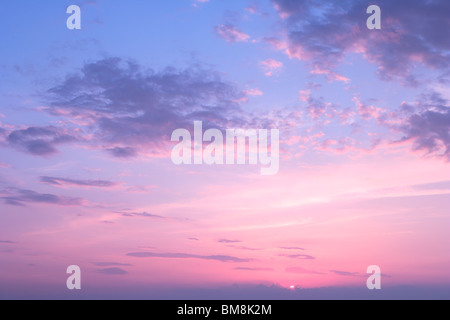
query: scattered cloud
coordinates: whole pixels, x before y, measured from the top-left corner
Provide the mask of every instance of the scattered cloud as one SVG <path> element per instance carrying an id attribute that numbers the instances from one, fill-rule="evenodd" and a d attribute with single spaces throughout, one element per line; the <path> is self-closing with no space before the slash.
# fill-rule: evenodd
<path id="1" fill-rule="evenodd" d="M 269 60 L 261 61 L 259 64 L 261 68 L 265 71 L 265 75 L 270 77 L 271 76 L 278 73 L 281 69 L 284 66 L 282 62 L 272 59 L 267 59 Z"/>
<path id="2" fill-rule="evenodd" d="M 449 70 L 450 64 L 450 44 L 448 40 L 450 25 L 448 17 L 445 13 L 450 11 L 450 3 L 445 0 L 426 1 L 416 0 L 401 0 L 397 1 L 381 0 L 377 2 L 383 11 L 382 30 L 369 30 L 366 26 L 366 20 L 370 15 L 365 16 L 368 5 L 367 1 L 359 0 L 344 3 L 340 2 L 317 2 L 306 0 L 293 1 L 289 0 L 272 0 L 280 15 L 287 37 L 285 46 L 278 46 L 278 49 L 283 49 L 290 57 L 309 62 L 311 66 L 311 72 L 327 75 L 330 80 L 345 80 L 334 71 L 339 64 L 343 62 L 345 55 L 351 52 L 363 55 L 368 61 L 377 65 L 380 77 L 387 80 L 398 78 L 403 79 L 405 84 L 416 85 L 418 80 L 412 72 L 418 63 L 435 70 L 440 70 L 443 74 Z M 446 30 L 443 32 L 436 32 L 436 30 Z"/>

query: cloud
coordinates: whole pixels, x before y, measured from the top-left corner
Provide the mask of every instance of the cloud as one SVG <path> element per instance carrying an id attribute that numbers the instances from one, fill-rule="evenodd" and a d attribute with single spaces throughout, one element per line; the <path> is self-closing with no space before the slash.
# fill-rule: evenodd
<path id="1" fill-rule="evenodd" d="M 78 198 L 60 196 L 51 194 L 44 194 L 38 193 L 34 191 L 23 189 L 12 188 L 8 188 L 0 192 L 0 199 L 4 200 L 6 204 L 18 206 L 22 206 L 26 203 L 40 203 L 57 205 L 64 206 L 78 206 L 82 204 L 82 199 Z"/>
<path id="2" fill-rule="evenodd" d="M 262 249 L 248 247 L 244 246 L 229 245 L 226 247 L 229 247 L 241 250 L 252 251 L 261 251 Z"/>
<path id="3" fill-rule="evenodd" d="M 78 73 L 72 73 L 60 84 L 50 89 L 45 97 L 48 107 L 44 110 L 53 115 L 66 118 L 81 124 L 84 140 L 93 147 L 103 149 L 116 158 L 128 158 L 136 156 L 141 152 L 157 152 L 170 143 L 170 136 L 175 129 L 192 127 L 195 120 L 202 120 L 205 127 L 226 128 L 230 125 L 234 127 L 245 127 L 256 120 L 243 112 L 238 103 L 246 98 L 245 94 L 234 85 L 223 80 L 218 72 L 196 66 L 180 71 L 170 67 L 158 72 L 144 67 L 132 61 L 115 58 L 109 58 L 85 64 Z M 14 133 L 9 138 L 11 144 L 37 154 L 50 154 L 56 152 L 55 144 L 74 140 L 52 127 L 31 129 Z"/>
<path id="4" fill-rule="evenodd" d="M 79 180 L 63 178 L 52 177 L 42 176 L 39 181 L 53 185 L 59 186 L 64 185 L 72 185 L 79 186 L 96 187 L 103 188 L 112 187 L 117 185 L 117 183 L 109 181 L 97 180 Z"/>
<path id="5" fill-rule="evenodd" d="M 129 158 L 137 156 L 138 153 L 136 149 L 129 147 L 114 147 L 116 148 L 107 149 L 108 152 L 111 153 L 114 157 L 121 158 Z"/>
<path id="6" fill-rule="evenodd" d="M 98 262 L 93 264 L 100 267 L 110 267 L 127 266 L 133 266 L 130 264 L 119 263 L 113 262 Z"/>
<path id="7" fill-rule="evenodd" d="M 145 212 L 117 212 L 123 215 L 121 216 L 127 217 L 131 217 L 135 216 L 142 217 L 150 218 L 163 219 L 168 219 L 165 217 L 161 216 L 152 214 Z"/>
<path id="8" fill-rule="evenodd" d="M 314 257 L 309 255 L 297 254 L 292 255 L 282 254 L 278 255 L 284 257 L 285 257 L 293 259 L 309 260 L 313 260 L 316 258 Z"/>
<path id="9" fill-rule="evenodd" d="M 437 182 L 431 183 L 418 185 L 412 186 L 413 189 L 418 190 L 450 190 L 450 181 L 439 181 L 441 182 Z"/>
<path id="10" fill-rule="evenodd" d="M 326 273 L 324 273 L 312 270 L 305 269 L 300 267 L 289 267 L 291 268 L 286 268 L 286 272 L 290 273 L 307 274 L 317 274 L 322 275 Z"/>
<path id="11" fill-rule="evenodd" d="M 243 241 L 237 240 L 221 239 L 216 242 L 223 243 L 240 243 Z"/>
<path id="12" fill-rule="evenodd" d="M 53 154 L 57 152 L 56 146 L 62 144 L 77 141 L 78 139 L 70 134 L 66 133 L 64 129 L 51 126 L 45 127 L 31 127 L 21 130 L 16 130 L 10 133 L 7 139 L 9 145 L 21 151 L 29 153 L 33 155 L 44 156 Z"/>
<path id="13" fill-rule="evenodd" d="M 305 251 L 306 249 L 299 247 L 280 247 L 280 249 L 287 250 L 298 250 Z"/>
<path id="14" fill-rule="evenodd" d="M 273 269 L 269 268 L 253 268 L 241 267 L 237 267 L 235 268 L 234 269 L 234 270 L 249 271 L 273 271 Z"/>
<path id="15" fill-rule="evenodd" d="M 261 68 L 265 71 L 265 75 L 267 76 L 271 76 L 280 71 L 280 70 L 283 66 L 283 63 L 279 61 L 272 59 L 267 59 L 269 60 L 261 61 L 259 64 Z"/>
<path id="16" fill-rule="evenodd" d="M 435 156 L 442 157 L 450 162 L 450 104 L 448 100 L 444 99 L 438 94 L 433 94 L 422 98 L 417 104 L 418 111 L 407 117 L 399 128 L 405 135 L 401 141 L 412 141 L 414 150 L 421 150 Z"/>
<path id="17" fill-rule="evenodd" d="M 387 80 L 400 78 L 409 84 L 417 84 L 417 80 L 412 73 L 417 62 L 431 69 L 448 72 L 450 65 L 450 45 L 449 39 L 450 21 L 447 14 L 450 10 L 450 2 L 443 0 L 426 1 L 418 0 L 400 0 L 396 1 L 380 0 L 375 3 L 382 9 L 382 30 L 369 30 L 366 26 L 368 2 L 363 0 L 326 2 L 322 2 L 307 0 L 272 0 L 280 15 L 287 35 L 286 44 L 282 46 L 278 45 L 278 49 L 282 48 L 290 57 L 310 62 L 312 73 L 320 73 L 325 74 L 332 80 L 340 80 L 337 73 L 333 71 L 344 59 L 345 55 L 350 52 L 361 54 L 370 62 L 377 65 L 380 77 Z"/>
<path id="18" fill-rule="evenodd" d="M 124 275 L 128 274 L 128 272 L 120 268 L 114 267 L 113 268 L 109 268 L 101 269 L 96 270 L 97 273 L 100 273 L 106 275 Z"/>
<path id="19" fill-rule="evenodd" d="M 223 24 L 215 27 L 215 30 L 216 34 L 226 41 L 229 42 L 247 42 L 250 38 L 250 36 L 237 29 L 236 27 L 230 24 Z"/>
<path id="20" fill-rule="evenodd" d="M 357 272 L 337 271 L 339 270 L 331 270 L 329 271 L 337 275 L 349 277 L 358 277 L 365 276 Z"/>
<path id="21" fill-rule="evenodd" d="M 10 241 L 0 241 L 0 244 L 16 244 L 16 242 Z"/>
<path id="22" fill-rule="evenodd" d="M 204 256 L 191 254 L 181 253 L 163 253 L 141 252 L 135 253 L 128 253 L 127 256 L 142 258 L 160 258 L 183 259 L 192 259 L 211 260 L 223 262 L 231 262 L 235 263 L 250 262 L 252 259 L 243 259 L 231 256 L 221 255 L 216 255 Z"/>

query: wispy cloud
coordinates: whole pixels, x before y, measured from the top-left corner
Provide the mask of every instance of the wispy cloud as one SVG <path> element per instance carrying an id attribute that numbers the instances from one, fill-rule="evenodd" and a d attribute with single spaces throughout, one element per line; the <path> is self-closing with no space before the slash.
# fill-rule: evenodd
<path id="1" fill-rule="evenodd" d="M 305 269 L 300 267 L 289 267 L 291 268 L 286 268 L 286 272 L 290 273 L 307 274 L 316 274 L 321 275 L 326 274 L 318 271 Z"/>
<path id="2" fill-rule="evenodd" d="M 234 263 L 250 262 L 252 259 L 243 259 L 231 256 L 223 255 L 215 255 L 205 256 L 192 254 L 182 253 L 164 253 L 142 252 L 135 253 L 129 253 L 126 255 L 139 258 L 159 258 L 182 259 L 191 259 L 210 260 L 224 262 L 236 262 Z"/>
<path id="3" fill-rule="evenodd" d="M 0 192 L 0 199 L 4 200 L 6 204 L 18 206 L 22 206 L 26 203 L 40 203 L 57 205 L 64 206 L 77 206 L 82 205 L 83 200 L 79 198 L 60 196 L 52 194 L 44 194 L 36 192 L 31 190 L 12 188 L 8 188 Z"/>
<path id="4" fill-rule="evenodd" d="M 158 215 L 152 214 L 145 212 L 117 212 L 120 213 L 122 216 L 127 217 L 142 217 L 149 218 L 162 219 L 166 219 L 168 218 Z"/>
<path id="5" fill-rule="evenodd" d="M 238 240 L 222 239 L 221 239 L 216 242 L 223 243 L 240 243 L 243 241 Z"/>
<path id="6" fill-rule="evenodd" d="M 113 187 L 117 185 L 117 183 L 109 181 L 99 180 L 81 180 L 65 178 L 50 177 L 46 176 L 42 176 L 39 181 L 57 186 L 68 185 L 92 187 L 97 187 L 102 188 Z"/>
<path id="7" fill-rule="evenodd" d="M 293 255 L 285 254 L 281 254 L 278 256 L 285 257 L 293 259 L 309 260 L 313 260 L 316 258 L 314 257 L 309 255 L 299 254 L 291 254 Z"/>
<path id="8" fill-rule="evenodd" d="M 106 275 L 125 275 L 129 273 L 125 270 L 120 268 L 114 267 L 113 267 L 111 268 L 99 269 L 95 271 L 98 273 L 100 273 Z"/>
<path id="9" fill-rule="evenodd" d="M 235 268 L 234 269 L 234 270 L 249 271 L 273 271 L 273 269 L 269 268 L 257 268 L 241 267 L 237 267 Z"/>
<path id="10" fill-rule="evenodd" d="M 119 263 L 113 262 L 98 262 L 93 264 L 96 266 L 103 267 L 111 267 L 128 266 L 133 266 L 130 264 Z"/>
<path id="11" fill-rule="evenodd" d="M 340 276 L 351 277 L 358 277 L 365 276 L 358 272 L 351 272 L 335 270 L 331 270 L 329 271 L 335 274 Z"/>
<path id="12" fill-rule="evenodd" d="M 229 24 L 223 24 L 215 27 L 215 30 L 216 34 L 228 42 L 248 42 L 249 38 L 251 37 L 238 29 L 233 25 Z"/>

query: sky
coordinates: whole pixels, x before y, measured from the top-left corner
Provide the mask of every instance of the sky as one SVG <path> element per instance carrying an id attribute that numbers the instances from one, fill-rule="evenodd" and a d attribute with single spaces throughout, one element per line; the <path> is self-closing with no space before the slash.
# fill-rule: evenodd
<path id="1" fill-rule="evenodd" d="M 0 270 L 0 299 L 103 299 L 179 299 L 239 297 L 244 299 L 415 298 L 450 299 L 450 209 L 450 2 L 445 0 L 342 0 L 188 0 L 150 1 L 146 0 L 32 1 L 4 1 L 0 14 Z M 195 121 L 225 134 L 227 129 L 279 130 L 279 168 L 273 175 L 261 175 L 262 165 L 174 164 L 172 132 L 181 128 L 193 134 Z M 367 268 L 373 264 L 381 268 L 382 290 L 371 291 L 366 288 Z M 67 290 L 68 265 L 80 266 L 82 290 Z M 68 29 L 66 8 L 76 4 L 81 9 L 81 29 Z M 375 4 L 381 8 L 381 29 L 367 28 L 368 6 Z"/>

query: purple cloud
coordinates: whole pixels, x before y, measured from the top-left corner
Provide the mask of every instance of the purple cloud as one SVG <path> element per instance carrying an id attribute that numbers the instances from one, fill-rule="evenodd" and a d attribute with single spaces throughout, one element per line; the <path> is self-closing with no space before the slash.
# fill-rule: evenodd
<path id="1" fill-rule="evenodd" d="M 117 58 L 110 58 L 85 65 L 78 74 L 69 75 L 63 83 L 49 90 L 46 98 L 50 107 L 46 110 L 53 115 L 85 120 L 95 125 L 83 129 L 95 131 L 93 144 L 100 145 L 114 157 L 127 158 L 137 155 L 139 150 L 154 151 L 170 142 L 170 136 L 173 130 L 180 128 L 191 128 L 195 120 L 202 120 L 206 126 L 226 128 L 230 123 L 243 128 L 248 121 L 238 103 L 246 95 L 233 85 L 222 80 L 218 72 L 197 67 L 181 70 L 170 68 L 157 72 L 134 63 Z M 10 140 L 18 140 L 17 144 L 25 145 L 29 140 L 34 141 L 29 133 L 22 139 L 16 138 Z M 56 150 L 51 145 L 36 151 L 41 154 L 50 154 Z"/>
<path id="2" fill-rule="evenodd" d="M 223 243 L 240 243 L 243 241 L 237 240 L 221 239 L 216 242 Z"/>
<path id="3" fill-rule="evenodd" d="M 121 268 L 113 267 L 111 268 L 99 269 L 95 271 L 98 273 L 100 273 L 106 275 L 125 275 L 129 273 Z"/>
<path id="4" fill-rule="evenodd" d="M 119 263 L 113 262 L 98 262 L 93 264 L 100 267 L 110 267 L 127 266 L 133 266 L 130 264 Z"/>
<path id="5" fill-rule="evenodd" d="M 349 277 L 358 277 L 365 276 L 357 272 L 337 271 L 339 270 L 331 270 L 329 271 L 337 275 Z"/>
<path id="6" fill-rule="evenodd" d="M 40 181 L 46 183 L 53 185 L 59 186 L 64 185 L 87 186 L 88 187 L 98 187 L 103 188 L 116 186 L 118 184 L 117 183 L 109 181 L 97 180 L 80 180 L 64 178 L 51 177 L 43 176 L 44 177 L 40 177 Z"/>
<path id="7" fill-rule="evenodd" d="M 237 267 L 235 268 L 234 269 L 234 270 L 247 271 L 273 271 L 273 269 L 269 268 L 253 268 L 241 267 Z"/>
<path id="8" fill-rule="evenodd" d="M 18 206 L 22 206 L 26 203 L 41 203 L 57 205 L 64 206 L 78 206 L 82 204 L 82 199 L 78 198 L 59 196 L 51 194 L 43 194 L 30 190 L 21 189 L 13 188 L 8 188 L 0 192 L 4 196 L 0 196 L 0 199 L 4 200 L 6 204 Z"/>
<path id="9" fill-rule="evenodd" d="M 165 217 L 161 216 L 152 214 L 145 212 L 140 212 L 142 213 L 136 212 L 118 212 L 120 213 L 125 217 L 132 217 L 136 216 L 149 218 L 164 219 L 168 219 Z"/>
<path id="10" fill-rule="evenodd" d="M 382 9 L 382 30 L 367 30 L 366 21 L 369 16 L 366 11 L 370 3 L 363 0 L 341 1 L 331 2 L 325 1 L 321 2 L 308 0 L 272 0 L 283 19 L 284 26 L 288 35 L 285 50 L 292 57 L 307 61 L 311 64 L 312 72 L 318 74 L 325 74 L 334 80 L 339 80 L 334 70 L 348 52 L 363 53 L 367 60 L 378 65 L 378 72 L 381 77 L 389 80 L 398 77 L 413 85 L 418 83 L 412 72 L 415 64 L 419 62 L 432 69 L 448 72 L 450 65 L 450 44 L 449 39 L 450 21 L 447 16 L 450 11 L 450 3 L 445 0 L 424 1 L 420 0 L 400 0 L 396 1 L 380 0 L 375 3 Z M 283 48 L 279 39 L 277 48 Z M 272 36 L 271 43 L 275 43 Z"/>
<path id="11" fill-rule="evenodd" d="M 181 253 L 164 253 L 142 252 L 138 252 L 136 253 L 128 253 L 127 256 L 142 258 L 160 258 L 183 259 L 192 259 L 211 260 L 223 262 L 232 262 L 236 263 L 249 262 L 252 260 L 250 259 L 243 259 L 231 256 L 221 255 L 216 255 L 204 256 L 191 254 Z"/>
<path id="12" fill-rule="evenodd" d="M 309 260 L 313 260 L 316 258 L 314 257 L 309 255 L 299 254 L 290 255 L 282 254 L 278 255 L 284 257 L 285 257 L 293 259 Z"/>
<path id="13" fill-rule="evenodd" d="M 77 138 L 67 133 L 61 128 L 49 126 L 47 127 L 32 127 L 22 130 L 16 130 L 10 133 L 7 139 L 9 145 L 19 150 L 35 155 L 44 156 L 53 154 L 57 152 L 56 145 L 77 141 Z"/>
<path id="14" fill-rule="evenodd" d="M 414 150 L 422 150 L 432 155 L 442 157 L 450 162 L 450 102 L 442 97 L 438 94 L 434 93 L 429 95 L 424 96 L 416 103 L 417 107 L 404 105 L 403 110 L 410 114 L 406 118 L 398 129 L 405 134 L 401 141 L 412 141 Z"/>

